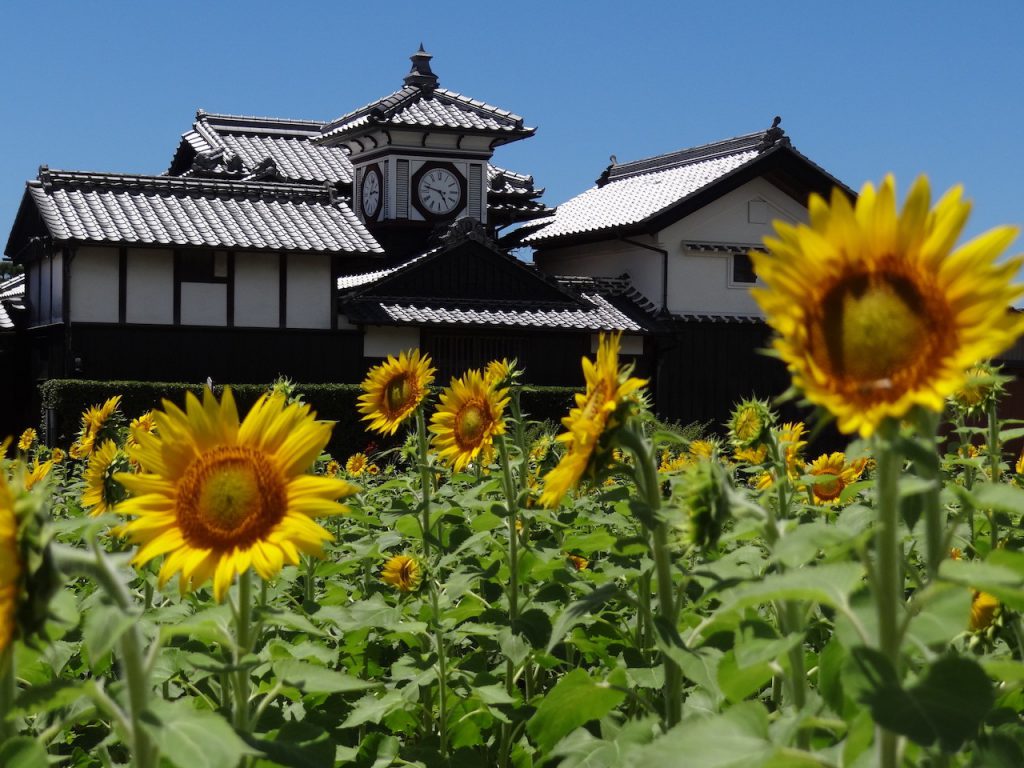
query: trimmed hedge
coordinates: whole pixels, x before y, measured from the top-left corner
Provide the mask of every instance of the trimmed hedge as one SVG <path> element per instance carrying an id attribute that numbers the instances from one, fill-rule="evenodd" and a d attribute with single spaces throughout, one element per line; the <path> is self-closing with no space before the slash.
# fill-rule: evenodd
<path id="1" fill-rule="evenodd" d="M 68 446 L 78 432 L 82 412 L 91 405 L 98 404 L 115 395 L 122 395 L 121 412 L 131 419 L 159 406 L 162 399 L 167 399 L 182 407 L 187 391 L 200 395 L 206 385 L 190 383 L 53 379 L 39 385 L 42 413 L 41 419 L 43 439 L 50 445 Z M 295 384 L 294 389 L 317 413 L 319 418 L 337 422 L 328 449 L 334 455 L 342 459 L 372 443 L 383 449 L 401 441 L 403 432 L 391 439 L 364 430 L 357 407 L 357 400 L 362 388 L 353 384 Z M 572 405 L 574 389 L 565 387 L 525 387 L 522 396 L 522 408 L 529 418 L 558 423 Z M 241 414 L 245 413 L 269 385 L 238 384 L 231 386 Z M 223 386 L 217 385 L 214 390 L 220 395 Z"/>

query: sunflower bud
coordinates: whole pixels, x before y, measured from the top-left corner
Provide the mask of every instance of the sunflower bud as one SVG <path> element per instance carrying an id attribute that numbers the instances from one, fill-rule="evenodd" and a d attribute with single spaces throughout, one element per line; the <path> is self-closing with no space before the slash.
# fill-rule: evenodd
<path id="1" fill-rule="evenodd" d="M 1005 377 L 1001 375 L 1001 368 L 982 361 L 972 366 L 964 373 L 964 381 L 958 390 L 951 396 L 950 401 L 953 408 L 965 417 L 972 418 L 983 414 L 1003 396 L 1005 390 L 1004 385 Z"/>
<path id="2" fill-rule="evenodd" d="M 727 424 L 730 440 L 735 449 L 756 448 L 764 441 L 775 422 L 775 416 L 768 406 L 767 402 L 751 398 L 741 401 L 734 409 Z"/>
<path id="3" fill-rule="evenodd" d="M 705 549 L 716 546 L 721 533 L 723 525 L 729 515 L 729 504 L 727 494 L 728 480 L 720 464 L 711 461 L 701 460 L 687 468 L 683 477 L 683 502 L 686 513 L 685 531 L 688 538 L 693 544 Z"/>

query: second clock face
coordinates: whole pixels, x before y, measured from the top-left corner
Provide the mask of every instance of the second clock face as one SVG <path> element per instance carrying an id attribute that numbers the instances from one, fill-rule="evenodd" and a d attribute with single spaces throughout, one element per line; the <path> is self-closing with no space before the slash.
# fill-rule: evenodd
<path id="1" fill-rule="evenodd" d="M 363 180 L 361 192 L 363 210 L 367 217 L 373 218 L 377 213 L 380 206 L 381 198 L 381 193 L 380 176 L 375 172 L 371 171 L 366 174 Z"/>
<path id="2" fill-rule="evenodd" d="M 437 215 L 442 215 L 450 213 L 456 209 L 461 202 L 462 193 L 460 182 L 451 171 L 441 168 L 436 168 L 427 172 L 420 180 L 417 186 L 417 195 L 422 206 L 431 213 Z"/>

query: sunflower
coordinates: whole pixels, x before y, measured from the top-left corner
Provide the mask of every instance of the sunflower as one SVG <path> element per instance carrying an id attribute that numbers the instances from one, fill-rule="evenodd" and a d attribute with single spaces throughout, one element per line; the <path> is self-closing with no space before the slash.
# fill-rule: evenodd
<path id="1" fill-rule="evenodd" d="M 516 373 L 515 368 L 515 361 L 510 361 L 507 359 L 495 360 L 488 363 L 484 372 L 484 378 L 487 383 L 494 387 L 506 386 L 510 383 Z"/>
<path id="2" fill-rule="evenodd" d="M 118 513 L 136 516 L 123 527 L 126 534 L 141 547 L 133 560 L 138 566 L 166 554 L 159 576 L 161 586 L 179 572 L 182 593 L 213 578 L 215 598 L 222 602 L 235 576 L 251 567 L 265 580 L 277 575 L 285 563 L 298 564 L 300 552 L 318 557 L 331 535 L 312 518 L 347 512 L 337 500 L 359 490 L 344 480 L 306 475 L 330 438 L 333 424 L 316 420 L 308 405 L 287 402 L 283 394 L 262 395 L 241 423 L 231 391 L 226 388 L 220 403 L 207 388 L 201 402 L 189 392 L 184 412 L 167 400 L 156 414 L 157 434 L 135 433 L 140 446 L 135 454 L 144 472 L 114 476 L 134 495 L 116 507 Z"/>
<path id="3" fill-rule="evenodd" d="M 432 445 L 441 460 L 452 467 L 456 471 L 460 471 L 479 456 L 488 464 L 493 454 L 493 438 L 506 430 L 502 412 L 509 401 L 507 389 L 498 389 L 491 385 L 478 370 L 469 370 L 461 377 L 452 379 L 450 386 L 441 393 L 439 406 L 431 418 Z"/>
<path id="4" fill-rule="evenodd" d="M 953 187 L 930 212 L 930 188 L 926 177 L 918 177 L 898 215 L 894 179 L 888 175 L 878 190 L 869 183 L 864 186 L 854 207 L 840 190 L 833 190 L 831 204 L 814 194 L 809 201 L 810 226 L 776 222 L 777 238 L 765 238 L 768 253 L 750 253 L 759 277 L 766 285 L 751 291 L 778 335 L 774 344 L 807 399 L 835 414 L 841 431 L 869 436 L 885 418 L 902 418 L 914 405 L 940 412 L 945 399 L 963 384 L 966 368 L 1009 347 L 1024 328 L 1024 315 L 1009 310 L 1023 290 L 1011 283 L 1022 262 L 1020 257 L 996 262 L 1017 233 L 1013 227 L 998 227 L 953 251 L 968 216 L 970 204 L 962 200 L 962 189 Z"/>
<path id="5" fill-rule="evenodd" d="M 589 567 L 589 560 L 586 558 L 575 554 L 567 553 L 566 558 L 570 565 L 577 571 L 587 570 Z"/>
<path id="6" fill-rule="evenodd" d="M 371 368 L 362 384 L 363 393 L 359 398 L 359 411 L 364 414 L 363 420 L 370 421 L 370 428 L 382 433 L 393 435 L 399 427 L 415 410 L 426 394 L 429 386 L 434 380 L 434 373 L 429 356 L 423 355 L 417 350 L 401 352 L 398 358 L 389 356 L 385 362 Z"/>
<path id="7" fill-rule="evenodd" d="M 423 574 L 422 568 L 418 560 L 411 556 L 402 554 L 391 557 L 384 565 L 381 574 L 381 580 L 402 592 L 412 592 L 417 590 L 422 582 Z"/>
<path id="8" fill-rule="evenodd" d="M 65 452 L 61 448 L 57 447 L 52 449 L 51 455 L 51 459 L 54 464 L 61 464 L 65 459 Z"/>
<path id="9" fill-rule="evenodd" d="M 83 414 L 82 419 L 83 426 L 94 434 L 99 434 L 110 419 L 118 409 L 121 399 L 121 395 L 117 395 L 108 399 L 100 406 L 96 405 L 92 406 Z"/>
<path id="10" fill-rule="evenodd" d="M 807 468 L 807 474 L 814 476 L 816 481 L 811 488 L 816 504 L 833 504 L 837 502 L 845 488 L 860 477 L 866 464 L 866 460 L 860 459 L 847 464 L 845 455 L 841 452 L 835 452 L 831 454 L 823 454 L 812 462 Z"/>
<path id="11" fill-rule="evenodd" d="M 715 438 L 692 440 L 689 444 L 687 450 L 691 459 L 696 460 L 705 459 L 709 460 L 715 457 L 718 453 L 720 448 L 719 441 Z"/>
<path id="12" fill-rule="evenodd" d="M 8 648 L 13 639 L 22 571 L 21 558 L 18 543 L 18 521 L 15 513 L 13 496 L 6 482 L 4 473 L 0 471 L 0 655 Z"/>
<path id="13" fill-rule="evenodd" d="M 113 440 L 107 440 L 98 447 L 89 458 L 83 477 L 85 485 L 81 498 L 82 506 L 89 511 L 91 516 L 99 516 L 111 510 L 124 496 L 122 488 L 114 479 L 114 474 L 128 469 L 127 458 Z"/>
<path id="14" fill-rule="evenodd" d="M 336 460 L 332 459 L 325 464 L 324 474 L 329 477 L 336 477 L 341 471 L 341 464 Z"/>
<path id="15" fill-rule="evenodd" d="M 1000 605 L 999 599 L 988 593 L 972 589 L 972 597 L 970 613 L 970 630 L 976 632 L 988 629 L 992 624 Z"/>
<path id="16" fill-rule="evenodd" d="M 129 426 L 129 434 L 125 442 L 125 449 L 129 454 L 139 445 L 135 433 L 151 434 L 156 431 L 155 413 L 152 410 L 132 420 Z"/>
<path id="17" fill-rule="evenodd" d="M 69 447 L 69 455 L 74 459 L 85 459 L 92 453 L 95 441 L 95 435 L 89 433 L 85 433 L 80 435 L 78 439 Z"/>
<path id="18" fill-rule="evenodd" d="M 17 446 L 19 451 L 25 452 L 29 451 L 37 439 L 37 433 L 35 429 L 30 427 L 25 430 L 24 431 L 19 438 L 18 444 Z"/>
<path id="19" fill-rule="evenodd" d="M 30 490 L 42 480 L 48 476 L 55 462 L 55 458 L 40 464 L 37 456 L 33 461 L 31 466 L 26 468 L 27 470 L 24 482 L 26 490 Z"/>
<path id="20" fill-rule="evenodd" d="M 620 334 L 601 334 L 595 363 L 584 356 L 582 364 L 586 385 L 586 392 L 576 394 L 576 405 L 562 421 L 567 431 L 559 436 L 558 440 L 566 445 L 567 449 L 557 466 L 545 475 L 541 503 L 548 508 L 556 507 L 568 491 L 577 485 L 585 474 L 593 471 L 593 460 L 600 451 L 601 438 L 610 430 L 618 426 L 617 412 L 622 405 L 635 401 L 637 391 L 645 385 L 647 381 L 629 376 L 629 369 L 618 365 Z"/>
<path id="21" fill-rule="evenodd" d="M 764 464 L 767 458 L 768 445 L 762 444 L 752 448 L 748 447 L 736 448 L 733 453 L 733 457 L 735 461 L 745 463 L 752 466 Z"/>
<path id="22" fill-rule="evenodd" d="M 357 477 L 362 474 L 367 467 L 368 463 L 368 458 L 364 453 L 358 452 L 349 457 L 345 465 L 345 470 L 350 476 Z"/>
<path id="23" fill-rule="evenodd" d="M 761 444 L 774 422 L 775 417 L 769 408 L 767 402 L 751 398 L 740 402 L 734 409 L 728 422 L 729 436 L 733 445 L 738 448 L 756 448 Z"/>

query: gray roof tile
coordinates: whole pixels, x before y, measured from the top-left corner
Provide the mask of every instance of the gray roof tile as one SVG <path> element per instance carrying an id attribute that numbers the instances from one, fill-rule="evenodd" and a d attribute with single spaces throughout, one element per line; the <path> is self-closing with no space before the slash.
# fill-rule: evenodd
<path id="1" fill-rule="evenodd" d="M 258 182 L 213 181 L 206 179 L 60 172 L 43 169 L 38 180 L 28 182 L 28 190 L 54 239 L 128 243 L 370 254 L 384 252 L 345 202 L 332 199 L 327 190 L 313 186 Z"/>
<path id="2" fill-rule="evenodd" d="M 747 150 L 728 155 L 697 161 L 663 170 L 652 171 L 610 180 L 602 186 L 597 186 L 559 205 L 550 222 L 523 239 L 527 244 L 539 244 L 558 237 L 625 226 L 638 223 L 678 202 L 757 157 L 757 150 Z"/>
<path id="3" fill-rule="evenodd" d="M 442 128 L 471 130 L 492 133 L 506 133 L 526 137 L 536 130 L 524 126 L 523 118 L 506 110 L 443 88 L 425 88 L 407 85 L 398 91 L 339 117 L 323 128 L 321 139 L 327 141 L 338 138 L 369 125 L 418 125 Z"/>

